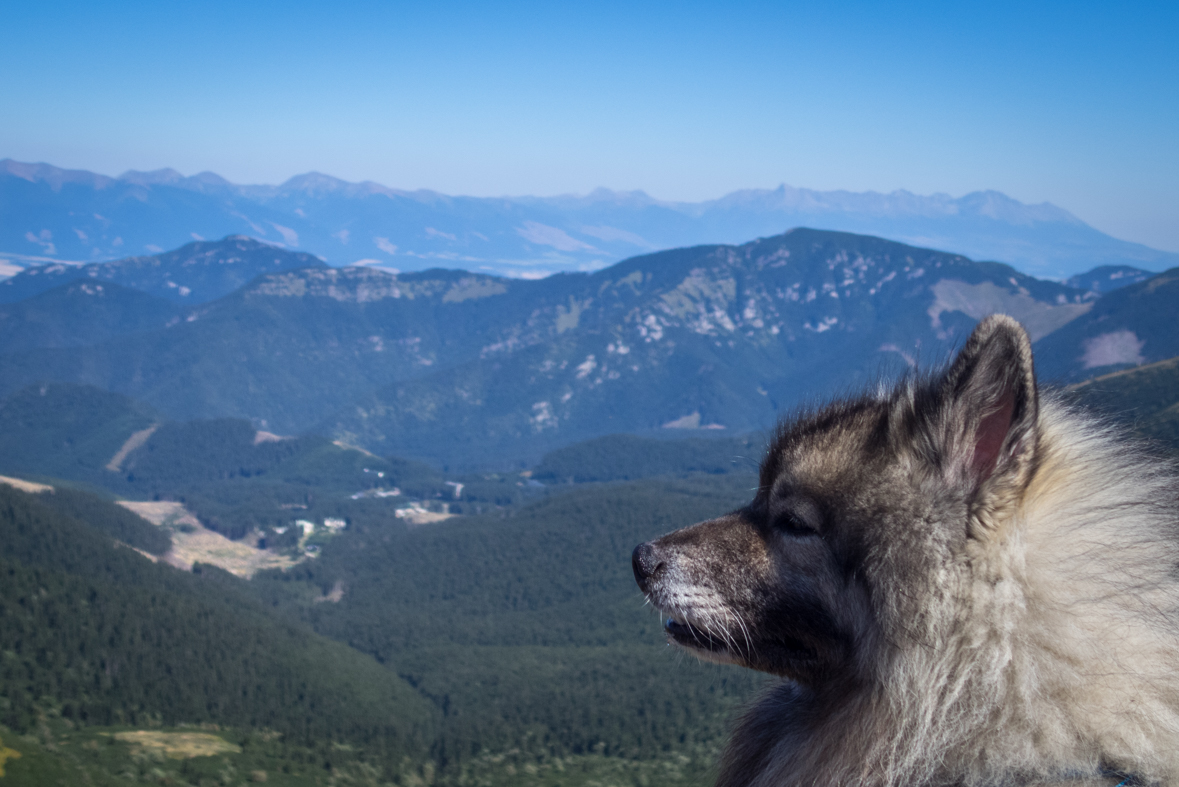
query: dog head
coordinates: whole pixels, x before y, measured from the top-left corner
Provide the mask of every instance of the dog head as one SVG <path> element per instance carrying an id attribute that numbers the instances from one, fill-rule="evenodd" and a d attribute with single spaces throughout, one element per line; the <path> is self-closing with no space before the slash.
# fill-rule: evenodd
<path id="1" fill-rule="evenodd" d="M 893 390 L 837 402 L 781 425 L 762 463 L 757 494 L 747 506 L 636 547 L 632 560 L 636 581 L 653 605 L 667 616 L 665 631 L 670 641 L 705 659 L 742 665 L 817 686 L 831 677 L 871 679 L 884 654 L 901 642 L 930 642 L 956 597 L 955 582 L 966 581 L 960 569 L 969 541 L 993 539 L 1003 530 L 1036 462 L 1038 405 L 1029 338 L 1015 320 L 995 315 L 979 324 L 956 359 L 938 375 L 904 380 Z"/>

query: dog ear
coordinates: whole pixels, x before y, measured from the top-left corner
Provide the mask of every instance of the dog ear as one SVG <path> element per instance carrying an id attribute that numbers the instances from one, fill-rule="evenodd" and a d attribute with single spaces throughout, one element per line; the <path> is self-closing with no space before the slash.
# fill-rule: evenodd
<path id="1" fill-rule="evenodd" d="M 1038 398 L 1030 339 L 1020 323 L 1005 315 L 993 315 L 980 322 L 939 383 L 940 458 L 943 470 L 954 484 L 965 484 L 972 499 L 977 521 L 986 525 L 987 514 L 1002 509 L 1024 489 L 1034 466 L 1038 444 Z"/>

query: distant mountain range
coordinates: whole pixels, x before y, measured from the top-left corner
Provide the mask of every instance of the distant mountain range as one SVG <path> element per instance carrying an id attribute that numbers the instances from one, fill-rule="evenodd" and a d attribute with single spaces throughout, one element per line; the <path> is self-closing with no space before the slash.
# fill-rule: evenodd
<path id="1" fill-rule="evenodd" d="M 442 265 L 510 276 L 540 276 L 559 271 L 596 270 L 638 253 L 697 244 L 736 243 L 802 226 L 870 234 L 981 259 L 1002 261 L 1034 276 L 1063 279 L 1102 265 L 1158 270 L 1179 265 L 1179 255 L 1111 238 L 1051 204 L 1025 205 L 993 190 L 965 196 L 824 192 L 782 186 L 774 190 L 746 190 L 701 203 L 661 202 L 641 192 L 617 192 L 601 189 L 584 196 L 475 198 L 448 196 L 429 191 L 401 191 L 370 182 L 350 183 L 315 172 L 295 177 L 280 186 L 238 186 L 210 172 L 185 178 L 173 170 L 125 173 L 118 178 L 7 159 L 0 161 L 0 274 L 45 261 L 94 261 L 161 252 L 189 241 L 241 234 L 318 255 L 334 266 L 362 263 L 413 271 Z"/>
<path id="2" fill-rule="evenodd" d="M 1107 294 L 1026 276 L 1005 266 L 854 234 L 802 229 L 738 246 L 699 246 L 636 257 L 597 272 L 523 281 L 448 269 L 396 274 L 371 266 L 328 268 L 316 259 L 240 238 L 194 244 L 154 257 L 64 270 L 86 276 L 37 293 L 52 279 L 29 270 L 0 285 L 0 291 L 37 294 L 0 308 L 0 396 L 44 380 L 90 384 L 144 401 L 169 419 L 236 417 L 282 434 L 314 431 L 378 453 L 418 458 L 459 470 L 491 465 L 526 466 L 550 449 L 609 433 L 732 435 L 763 428 L 806 399 L 945 357 L 983 315 L 1000 310 L 1021 319 L 1042 348 L 1040 369 L 1062 379 L 1079 379 L 1122 367 L 1138 358 L 1084 356 L 1088 332 L 1070 344 L 1057 339 L 1103 315 L 1132 314 L 1116 331 L 1134 331 L 1144 361 L 1162 357 L 1175 333 L 1172 301 L 1132 296 L 1165 280 L 1166 274 Z M 185 304 L 232 288 L 242 271 L 261 272 L 252 282 L 217 299 Z M 1130 268 L 1117 277 L 1095 272 L 1097 284 L 1113 286 L 1143 273 Z"/>

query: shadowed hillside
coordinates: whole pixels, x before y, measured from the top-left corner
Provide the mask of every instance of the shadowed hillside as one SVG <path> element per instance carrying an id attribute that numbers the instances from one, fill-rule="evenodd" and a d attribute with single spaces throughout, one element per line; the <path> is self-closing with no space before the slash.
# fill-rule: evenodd
<path id="1" fill-rule="evenodd" d="M 1162 447 L 1173 452 L 1179 452 L 1179 357 L 1098 377 L 1067 389 L 1069 396 L 1100 413 L 1115 418 L 1127 426 L 1137 435 L 1156 441 Z"/>
<path id="2" fill-rule="evenodd" d="M 1095 303 L 1091 311 L 1036 343 L 1037 371 L 1043 380 L 1071 382 L 1100 374 L 1167 359 L 1179 354 L 1179 323 L 1176 306 L 1179 302 L 1179 267 L 1142 281 L 1110 292 Z"/>
<path id="3" fill-rule="evenodd" d="M 368 267 L 303 269 L 267 274 L 220 300 L 184 308 L 164 327 L 102 338 L 85 347 L 39 347 L 0 354 L 0 394 L 46 380 L 90 384 L 143 400 L 174 421 L 235 417 L 277 434 L 315 431 L 376 453 L 422 459 L 455 472 L 489 466 L 523 469 L 557 446 L 612 433 L 720 431 L 738 434 L 765 428 L 782 412 L 844 386 L 857 386 L 920 362 L 939 362 L 985 314 L 1000 310 L 1019 318 L 1038 339 L 1088 312 L 1098 294 L 1024 276 L 1006 266 L 856 235 L 802 229 L 739 246 L 699 246 L 637 257 L 590 275 L 571 274 L 524 282 L 443 269 L 399 275 Z"/>

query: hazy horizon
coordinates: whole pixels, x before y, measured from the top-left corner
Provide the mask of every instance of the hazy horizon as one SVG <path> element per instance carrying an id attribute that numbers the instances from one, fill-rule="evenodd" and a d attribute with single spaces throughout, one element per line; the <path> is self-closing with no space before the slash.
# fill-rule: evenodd
<path id="1" fill-rule="evenodd" d="M 16 7 L 8 14 L 9 42 L 0 56 L 0 98 L 8 119 L 0 131 L 0 156 L 104 173 L 172 168 L 187 175 L 210 170 L 235 183 L 281 183 L 295 173 L 320 172 L 351 182 L 371 180 L 393 188 L 478 196 L 586 194 L 597 188 L 644 192 L 662 201 L 697 202 L 744 189 L 772 189 L 781 183 L 812 190 L 955 195 L 994 190 L 1026 204 L 1052 203 L 1111 236 L 1179 252 L 1179 62 L 1170 43 L 1179 29 L 1179 10 L 1162 4 L 912 5 L 900 9 L 869 4 L 597 4 L 593 7 L 465 3 L 404 7 L 374 3 L 216 4 L 179 8 L 132 2 L 105 8 L 64 2 Z"/>

